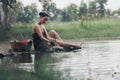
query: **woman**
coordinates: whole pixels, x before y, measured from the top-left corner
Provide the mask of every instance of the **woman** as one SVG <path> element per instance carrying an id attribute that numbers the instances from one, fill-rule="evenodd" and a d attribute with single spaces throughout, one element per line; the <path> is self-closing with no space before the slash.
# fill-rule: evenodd
<path id="1" fill-rule="evenodd" d="M 43 50 L 47 49 L 52 46 L 56 46 L 67 47 L 72 47 L 78 49 L 82 48 L 81 47 L 81 46 L 76 45 L 68 43 L 63 41 L 57 33 L 56 31 L 52 30 L 49 32 L 48 33 L 44 25 L 43 25 L 47 20 L 48 22 L 49 16 L 48 14 L 44 12 L 40 12 L 39 15 L 40 17 L 38 22 L 36 23 L 35 24 L 32 28 L 33 41 L 35 50 L 38 51 L 45 51 Z"/>

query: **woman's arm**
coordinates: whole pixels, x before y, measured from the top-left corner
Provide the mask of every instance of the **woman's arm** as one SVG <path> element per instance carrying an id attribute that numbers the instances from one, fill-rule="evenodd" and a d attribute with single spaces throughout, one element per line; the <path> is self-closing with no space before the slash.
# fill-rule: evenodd
<path id="1" fill-rule="evenodd" d="M 40 28 L 37 24 L 35 27 L 35 30 L 39 37 L 43 40 L 47 42 L 50 42 L 49 39 L 48 39 L 44 37 Z"/>
<path id="2" fill-rule="evenodd" d="M 47 31 L 45 27 L 44 26 L 44 30 L 46 34 L 47 39 L 49 39 L 50 43 L 50 45 L 54 46 L 56 43 L 56 39 L 49 36 Z"/>
<path id="3" fill-rule="evenodd" d="M 51 41 L 55 41 L 55 39 L 49 36 L 47 30 L 44 28 L 46 35 L 47 39 L 49 39 Z"/>

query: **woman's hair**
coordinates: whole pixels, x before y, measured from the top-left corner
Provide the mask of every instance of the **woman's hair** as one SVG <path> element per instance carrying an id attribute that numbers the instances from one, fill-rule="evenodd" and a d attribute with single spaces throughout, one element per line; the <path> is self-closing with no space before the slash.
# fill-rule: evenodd
<path id="1" fill-rule="evenodd" d="M 39 15 L 41 17 L 45 17 L 45 16 L 49 17 L 49 15 L 48 14 L 44 12 L 40 12 Z"/>

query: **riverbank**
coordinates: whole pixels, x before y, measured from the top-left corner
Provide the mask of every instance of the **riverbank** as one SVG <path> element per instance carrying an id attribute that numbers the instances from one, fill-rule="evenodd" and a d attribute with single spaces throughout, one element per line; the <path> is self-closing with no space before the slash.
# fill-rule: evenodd
<path id="1" fill-rule="evenodd" d="M 82 44 L 86 43 L 84 42 L 93 41 L 97 41 L 101 40 L 99 41 L 104 40 L 120 40 L 120 37 L 97 37 L 95 38 L 84 38 L 76 39 L 78 38 L 74 39 L 64 39 L 64 41 L 76 44 L 80 44 L 79 45 L 81 44 L 82 47 Z M 9 41 L 9 40 L 5 41 L 0 42 L 0 52 L 5 53 L 3 54 L 8 54 L 8 50 L 12 48 L 11 47 Z M 32 46 L 32 51 L 33 49 L 33 44 Z"/>
<path id="2" fill-rule="evenodd" d="M 5 41 L 4 42 L 0 42 L 0 53 L 7 54 L 8 54 L 8 50 L 11 48 L 9 42 Z"/>

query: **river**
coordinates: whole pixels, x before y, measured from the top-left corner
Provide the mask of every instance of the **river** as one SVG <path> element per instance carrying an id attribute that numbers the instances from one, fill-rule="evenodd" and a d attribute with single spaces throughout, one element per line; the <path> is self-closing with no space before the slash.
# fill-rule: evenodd
<path id="1" fill-rule="evenodd" d="M 71 80 L 120 80 L 120 40 L 106 40 L 102 41 L 104 40 L 100 41 L 94 41 L 84 42 L 83 46 L 81 47 L 84 47 L 80 50 L 72 52 L 67 53 L 63 53 L 68 55 L 70 56 L 64 59 L 58 63 L 57 62 L 56 68 L 65 72 L 63 73 L 70 77 Z"/>
<path id="2" fill-rule="evenodd" d="M 62 71 L 63 75 L 63 77 L 66 77 L 66 80 L 120 80 L 120 40 L 100 40 L 98 41 L 84 41 L 84 44 L 82 44 L 82 49 L 69 52 L 52 53 L 51 56 L 59 58 L 62 57 L 59 62 L 58 62 L 54 64 L 48 64 L 49 66 L 54 65 L 54 69 L 58 71 Z M 32 58 L 33 62 L 31 63 L 25 63 L 20 66 L 20 68 L 24 68 L 26 71 L 26 68 L 29 72 L 30 70 L 34 71 L 34 55 L 32 55 Z M 80 44 L 79 41 L 78 44 Z"/>

